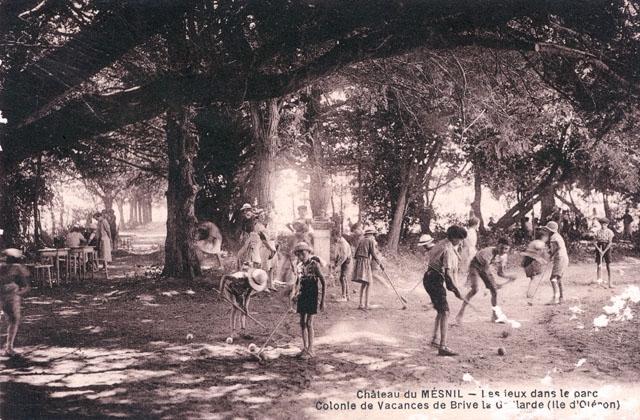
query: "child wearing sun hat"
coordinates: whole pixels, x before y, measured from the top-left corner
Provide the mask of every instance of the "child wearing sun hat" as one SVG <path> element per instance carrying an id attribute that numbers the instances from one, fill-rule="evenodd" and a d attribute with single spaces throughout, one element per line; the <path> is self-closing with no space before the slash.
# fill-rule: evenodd
<path id="1" fill-rule="evenodd" d="M 296 285 L 297 311 L 300 315 L 300 323 L 304 349 L 302 353 L 303 358 L 315 357 L 313 347 L 315 336 L 313 320 L 318 310 L 322 311 L 324 309 L 325 291 L 325 280 L 320 270 L 318 257 L 312 256 L 313 250 L 306 242 L 300 242 L 294 248 L 293 253 L 297 257 L 300 264 L 298 272 L 298 280 Z M 319 294 L 318 286 L 319 282 L 322 290 Z"/>
<path id="2" fill-rule="evenodd" d="M 558 223 L 551 221 L 541 228 L 549 232 L 549 243 L 551 258 L 553 265 L 550 279 L 553 290 L 553 298 L 550 304 L 559 304 L 564 301 L 563 292 L 562 279 L 569 264 L 569 260 L 566 246 L 563 238 L 558 231 Z"/>

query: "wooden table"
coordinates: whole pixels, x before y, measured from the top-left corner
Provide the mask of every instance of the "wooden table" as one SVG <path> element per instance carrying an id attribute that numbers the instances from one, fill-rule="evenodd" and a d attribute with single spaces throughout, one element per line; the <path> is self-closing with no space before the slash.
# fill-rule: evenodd
<path id="1" fill-rule="evenodd" d="M 39 256 L 41 259 L 45 258 L 50 259 L 55 267 L 56 271 L 56 280 L 58 283 L 61 281 L 60 270 L 60 257 L 66 257 L 66 264 L 65 277 L 68 277 L 69 267 L 69 254 L 70 248 L 62 248 L 58 249 L 52 248 L 45 248 L 37 251 Z"/>

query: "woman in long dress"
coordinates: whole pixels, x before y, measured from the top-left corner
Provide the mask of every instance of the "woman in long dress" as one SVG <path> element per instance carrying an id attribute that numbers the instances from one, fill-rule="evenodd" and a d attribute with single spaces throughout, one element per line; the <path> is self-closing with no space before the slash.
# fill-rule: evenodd
<path id="1" fill-rule="evenodd" d="M 97 222 L 96 230 L 89 240 L 90 243 L 94 235 L 96 239 L 98 247 L 98 259 L 102 261 L 104 265 L 105 275 L 108 280 L 108 263 L 112 261 L 112 256 L 111 254 L 112 248 L 111 227 L 107 219 L 103 213 L 95 213 L 94 216 Z"/>

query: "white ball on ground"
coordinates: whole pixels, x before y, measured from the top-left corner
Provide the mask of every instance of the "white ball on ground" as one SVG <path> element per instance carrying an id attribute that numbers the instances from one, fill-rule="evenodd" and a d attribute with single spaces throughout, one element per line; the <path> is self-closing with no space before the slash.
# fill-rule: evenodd
<path id="1" fill-rule="evenodd" d="M 231 337 L 227 337 L 226 340 L 225 340 L 227 344 L 232 344 L 233 342 L 233 338 Z"/>
<path id="2" fill-rule="evenodd" d="M 257 347 L 254 343 L 250 343 L 252 344 L 249 344 L 248 348 L 249 352 L 253 353 L 257 351 Z"/>

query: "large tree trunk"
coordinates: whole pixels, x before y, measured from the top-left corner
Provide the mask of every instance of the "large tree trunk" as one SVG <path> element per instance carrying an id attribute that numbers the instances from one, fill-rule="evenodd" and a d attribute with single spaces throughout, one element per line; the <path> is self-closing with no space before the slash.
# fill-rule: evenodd
<path id="1" fill-rule="evenodd" d="M 387 247 L 388 253 L 397 254 L 402 230 L 402 226 L 407 207 L 407 200 L 412 183 L 415 176 L 415 166 L 412 159 L 402 172 L 403 172 L 402 182 L 390 228 L 388 238 Z"/>
<path id="2" fill-rule="evenodd" d="M 153 206 L 153 201 L 151 197 L 149 197 L 147 201 L 147 223 L 149 223 L 153 222 L 153 214 L 152 216 L 153 210 L 152 212 Z"/>
<path id="3" fill-rule="evenodd" d="M 116 200 L 118 212 L 119 219 L 118 220 L 118 224 L 121 228 L 125 226 L 124 217 L 124 198 L 120 197 L 122 198 L 120 198 Z"/>
<path id="4" fill-rule="evenodd" d="M 137 223 L 139 224 L 143 224 L 145 223 L 144 219 L 143 208 L 143 199 L 140 195 L 136 201 L 137 205 L 137 212 L 136 210 L 137 216 Z"/>
<path id="5" fill-rule="evenodd" d="M 39 155 L 36 161 L 34 188 L 33 204 L 34 242 L 37 247 L 41 247 L 43 244 L 41 233 L 42 229 L 39 206 L 39 199 L 41 175 L 42 161 L 41 155 Z"/>
<path id="6" fill-rule="evenodd" d="M 64 199 L 61 194 L 59 197 L 60 204 L 59 223 L 61 229 L 65 229 L 66 228 L 65 217 L 65 206 Z"/>
<path id="7" fill-rule="evenodd" d="M 165 266 L 163 272 L 165 276 L 184 278 L 189 280 L 201 275 L 201 268 L 196 249 L 197 220 L 195 216 L 195 201 L 198 189 L 195 179 L 193 163 L 197 157 L 200 139 L 193 133 L 192 120 L 194 115 L 193 108 L 178 101 L 169 101 L 166 113 L 166 133 L 168 165 L 167 216 L 167 230 L 165 246 Z M 188 73 L 189 47 L 183 20 L 177 20 L 168 30 L 168 48 L 169 64 L 173 72 L 180 74 Z"/>
<path id="8" fill-rule="evenodd" d="M 556 188 L 554 184 L 549 184 L 542 190 L 541 195 L 541 223 L 545 223 L 550 221 L 551 215 L 554 213 L 556 205 L 555 198 L 556 192 Z"/>
<path id="9" fill-rule="evenodd" d="M 49 208 L 51 223 L 51 233 L 52 237 L 56 235 L 57 228 L 56 223 L 56 218 L 54 209 L 53 205 L 50 205 Z"/>
<path id="10" fill-rule="evenodd" d="M 136 224 L 136 204 L 135 195 L 132 193 L 129 199 L 129 216 L 128 223 L 129 227 L 134 227 Z"/>
<path id="11" fill-rule="evenodd" d="M 480 221 L 479 229 L 482 233 L 485 230 L 484 225 L 481 208 L 482 190 L 482 179 L 480 169 L 474 165 L 474 198 L 471 204 L 471 207 L 475 215 Z"/>
<path id="12" fill-rule="evenodd" d="M 603 204 L 605 215 L 605 217 L 611 221 L 614 220 L 612 216 L 612 213 L 609 201 L 608 196 L 605 192 L 602 193 L 603 197 Z M 612 227 L 615 224 L 611 223 Z"/>
<path id="13" fill-rule="evenodd" d="M 328 208 L 331 198 L 331 188 L 330 179 L 324 167 L 324 159 L 321 142 L 316 128 L 311 131 L 311 138 L 312 144 L 310 149 L 311 177 L 309 198 L 311 209 L 313 216 L 318 217 L 326 218 Z"/>
<path id="14" fill-rule="evenodd" d="M 250 102 L 250 110 L 254 143 L 256 148 L 256 152 L 255 170 L 253 171 L 252 190 L 254 199 L 257 199 L 258 205 L 267 208 L 273 203 L 273 193 L 275 186 L 276 164 L 276 159 L 278 151 L 278 126 L 280 118 L 280 102 L 276 97 L 263 102 Z"/>
<path id="15" fill-rule="evenodd" d="M 189 132 L 190 112 L 186 109 L 172 109 L 167 112 L 167 123 L 168 163 L 167 218 L 167 234 L 165 248 L 165 265 L 163 275 L 191 279 L 201 274 L 201 269 L 195 248 L 197 220 L 195 216 L 195 200 L 198 188 L 195 182 L 193 163 L 197 155 L 198 147 L 198 138 Z"/>
<path id="16" fill-rule="evenodd" d="M 103 201 L 105 211 L 106 210 L 112 210 L 113 208 L 114 196 L 112 192 L 110 191 L 105 191 L 103 196 L 101 196 L 102 201 Z"/>
<path id="17" fill-rule="evenodd" d="M 548 174 L 539 182 L 537 186 L 527 193 L 496 222 L 496 228 L 506 228 L 514 224 L 516 220 L 526 215 L 540 199 L 543 190 L 552 183 L 558 170 L 558 165 L 554 164 L 550 169 Z"/>

